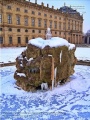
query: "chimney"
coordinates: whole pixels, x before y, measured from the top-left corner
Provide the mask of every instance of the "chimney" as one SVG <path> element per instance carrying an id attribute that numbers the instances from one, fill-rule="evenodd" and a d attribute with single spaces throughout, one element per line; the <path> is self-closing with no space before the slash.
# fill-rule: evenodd
<path id="1" fill-rule="evenodd" d="M 54 9 L 54 6 L 52 6 L 52 9 Z"/>
<path id="2" fill-rule="evenodd" d="M 44 3 L 42 1 L 41 5 L 44 6 Z"/>
<path id="3" fill-rule="evenodd" d="M 29 1 L 30 3 L 30 0 Z"/>
<path id="4" fill-rule="evenodd" d="M 49 4 L 47 4 L 47 9 L 49 6 Z"/>
<path id="5" fill-rule="evenodd" d="M 35 0 L 35 4 L 37 4 L 37 0 Z"/>

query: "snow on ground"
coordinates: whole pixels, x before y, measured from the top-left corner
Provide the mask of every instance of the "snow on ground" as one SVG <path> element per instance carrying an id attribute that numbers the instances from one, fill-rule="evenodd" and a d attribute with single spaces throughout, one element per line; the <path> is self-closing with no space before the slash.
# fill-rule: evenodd
<path id="1" fill-rule="evenodd" d="M 78 47 L 77 46 L 75 54 L 79 61 L 80 60 L 86 61 L 84 60 L 90 60 L 90 48 Z"/>
<path id="2" fill-rule="evenodd" d="M 90 66 L 84 66 L 76 65 L 75 68 L 75 73 L 68 79 L 71 80 L 64 85 L 60 86 L 59 86 L 51 91 L 52 90 L 46 91 L 38 91 L 33 93 L 29 92 L 26 92 L 21 89 L 21 90 L 16 88 L 15 82 L 16 82 L 13 76 L 16 69 L 15 66 L 5 67 L 0 68 L 1 82 L 1 95 L 0 93 L 1 116 L 0 116 L 2 120 L 45 120 L 90 120 Z"/>
<path id="3" fill-rule="evenodd" d="M 4 48 L 0 48 L 0 64 L 2 62 L 6 63 L 11 62 L 15 62 L 16 57 L 21 54 L 21 52 L 25 50 L 27 48 L 25 47 L 2 47 Z"/>
<path id="4" fill-rule="evenodd" d="M 15 62 L 16 57 L 20 55 L 22 51 L 26 49 L 26 47 L 10 47 L 6 48 L 0 48 L 0 64 L 2 62 L 6 63 L 11 62 Z M 76 49 L 75 55 L 78 59 L 79 60 L 90 60 L 90 48 L 86 48 L 78 47 Z"/>

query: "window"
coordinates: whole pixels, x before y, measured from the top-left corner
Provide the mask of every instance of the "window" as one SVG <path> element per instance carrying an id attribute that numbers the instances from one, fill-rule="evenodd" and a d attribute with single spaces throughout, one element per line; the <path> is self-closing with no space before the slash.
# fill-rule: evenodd
<path id="1" fill-rule="evenodd" d="M 70 22 L 70 18 L 68 21 Z"/>
<path id="2" fill-rule="evenodd" d="M 61 17 L 59 17 L 59 20 L 61 20 Z"/>
<path id="3" fill-rule="evenodd" d="M 25 9 L 24 12 L 27 13 L 28 13 L 28 10 Z"/>
<path id="4" fill-rule="evenodd" d="M 8 28 L 8 31 L 12 31 L 12 28 Z"/>
<path id="5" fill-rule="evenodd" d="M 59 22 L 59 29 L 61 29 L 61 22 Z"/>
<path id="6" fill-rule="evenodd" d="M 44 17 L 47 17 L 47 14 L 44 14 Z"/>
<path id="7" fill-rule="evenodd" d="M 68 37 L 68 41 L 70 42 L 70 37 Z"/>
<path id="8" fill-rule="evenodd" d="M 39 30 L 38 33 L 41 33 L 41 30 Z"/>
<path id="9" fill-rule="evenodd" d="M 8 15 L 8 24 L 11 24 L 12 22 L 12 17 L 9 13 Z"/>
<path id="10" fill-rule="evenodd" d="M 56 30 L 55 33 L 56 34 L 57 34 Z"/>
<path id="11" fill-rule="evenodd" d="M 72 30 L 74 30 L 74 27 L 72 23 Z"/>
<path id="12" fill-rule="evenodd" d="M 16 11 L 20 11 L 20 8 L 16 8 Z"/>
<path id="13" fill-rule="evenodd" d="M 2 31 L 2 28 L 0 28 L 0 31 Z"/>
<path id="14" fill-rule="evenodd" d="M 2 23 L 2 15 L 0 13 L 0 23 Z"/>
<path id="15" fill-rule="evenodd" d="M 68 30 L 70 30 L 70 22 L 68 22 Z"/>
<path id="16" fill-rule="evenodd" d="M 50 28 L 52 28 L 52 21 L 50 21 Z"/>
<path id="17" fill-rule="evenodd" d="M 9 37 L 9 44 L 12 44 L 12 37 Z"/>
<path id="18" fill-rule="evenodd" d="M 33 10 L 32 13 L 33 14 L 35 15 L 35 12 Z"/>
<path id="19" fill-rule="evenodd" d="M 3 37 L 0 36 L 0 44 L 3 44 Z"/>
<path id="20" fill-rule="evenodd" d="M 47 25 L 47 20 L 44 20 L 44 26 L 46 29 Z"/>
<path id="21" fill-rule="evenodd" d="M 17 32 L 20 32 L 20 29 L 17 29 Z"/>
<path id="22" fill-rule="evenodd" d="M 41 27 L 41 19 L 38 19 L 38 27 Z"/>
<path id="23" fill-rule="evenodd" d="M 10 7 L 8 4 L 7 9 L 11 9 L 11 5 Z"/>
<path id="24" fill-rule="evenodd" d="M 67 34 L 70 35 L 70 32 Z"/>
<path id="25" fill-rule="evenodd" d="M 32 33 L 35 33 L 35 30 L 32 30 Z"/>
<path id="26" fill-rule="evenodd" d="M 82 25 L 80 25 L 80 31 L 82 31 Z"/>
<path id="27" fill-rule="evenodd" d="M 25 43 L 28 43 L 28 37 L 25 37 Z"/>
<path id="28" fill-rule="evenodd" d="M 35 26 L 35 18 L 32 18 L 31 21 L 31 25 L 34 26 Z"/>
<path id="29" fill-rule="evenodd" d="M 20 25 L 20 16 L 17 16 L 17 25 Z"/>
<path id="30" fill-rule="evenodd" d="M 26 17 L 24 18 L 25 26 L 29 25 L 28 24 L 28 17 Z"/>
<path id="31" fill-rule="evenodd" d="M 57 16 L 53 17 L 56 19 L 57 19 Z"/>
<path id="32" fill-rule="evenodd" d="M 66 26 L 65 22 L 64 24 L 63 22 L 63 30 L 65 30 Z"/>
<path id="33" fill-rule="evenodd" d="M 76 29 L 76 20 L 75 22 L 75 31 Z"/>
<path id="34" fill-rule="evenodd" d="M 54 24 L 54 28 L 57 29 L 57 22 L 55 20 Z"/>
<path id="35" fill-rule="evenodd" d="M 65 21 L 65 18 L 62 19 Z"/>
<path id="36" fill-rule="evenodd" d="M 39 13 L 38 11 L 38 15 L 41 15 L 40 11 Z"/>
<path id="37" fill-rule="evenodd" d="M 25 31 L 26 32 L 28 32 L 27 28 Z"/>
<path id="38" fill-rule="evenodd" d="M 21 42 L 21 37 L 18 37 L 18 44 L 22 43 Z"/>
<path id="39" fill-rule="evenodd" d="M 50 15 L 50 18 L 52 18 L 52 15 Z"/>

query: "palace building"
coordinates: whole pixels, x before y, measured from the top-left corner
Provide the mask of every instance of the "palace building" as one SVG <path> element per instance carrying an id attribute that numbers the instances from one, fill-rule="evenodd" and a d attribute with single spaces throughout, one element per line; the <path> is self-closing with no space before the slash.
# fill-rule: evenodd
<path id="1" fill-rule="evenodd" d="M 83 40 L 84 44 L 88 44 L 89 46 L 90 42 L 90 31 L 89 29 L 86 34 L 85 33 L 83 37 L 84 39 L 83 38 L 84 42 Z"/>
<path id="2" fill-rule="evenodd" d="M 29 1 L 23 0 L 0 0 L 0 47 L 19 46 L 26 46 L 28 42 L 28 40 L 38 37 L 46 38 L 46 30 L 48 27 L 51 28 L 52 36 L 54 37 L 55 36 L 61 37 L 66 39 L 70 42 L 76 44 L 80 44 L 82 43 L 82 39 L 83 33 L 82 34 L 83 24 L 83 17 L 80 13 L 75 10 L 72 9 L 72 8 L 65 5 L 62 7 L 58 9 L 54 9 L 54 5 L 50 8 L 48 3 L 46 7 L 42 1 L 41 5 L 37 4 L 37 0 L 35 0 L 35 3 L 30 2 L 30 0 Z"/>

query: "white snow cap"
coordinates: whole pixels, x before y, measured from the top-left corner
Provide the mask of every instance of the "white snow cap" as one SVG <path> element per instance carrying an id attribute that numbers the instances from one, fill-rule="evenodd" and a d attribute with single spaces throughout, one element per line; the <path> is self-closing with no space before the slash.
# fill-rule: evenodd
<path id="1" fill-rule="evenodd" d="M 51 39 L 45 40 L 41 38 L 38 38 L 29 40 L 28 44 L 31 44 L 42 49 L 46 46 L 54 47 L 65 46 L 66 46 L 70 49 L 72 49 L 76 46 L 73 44 L 71 44 L 66 40 L 62 38 L 58 37 L 52 37 Z"/>

